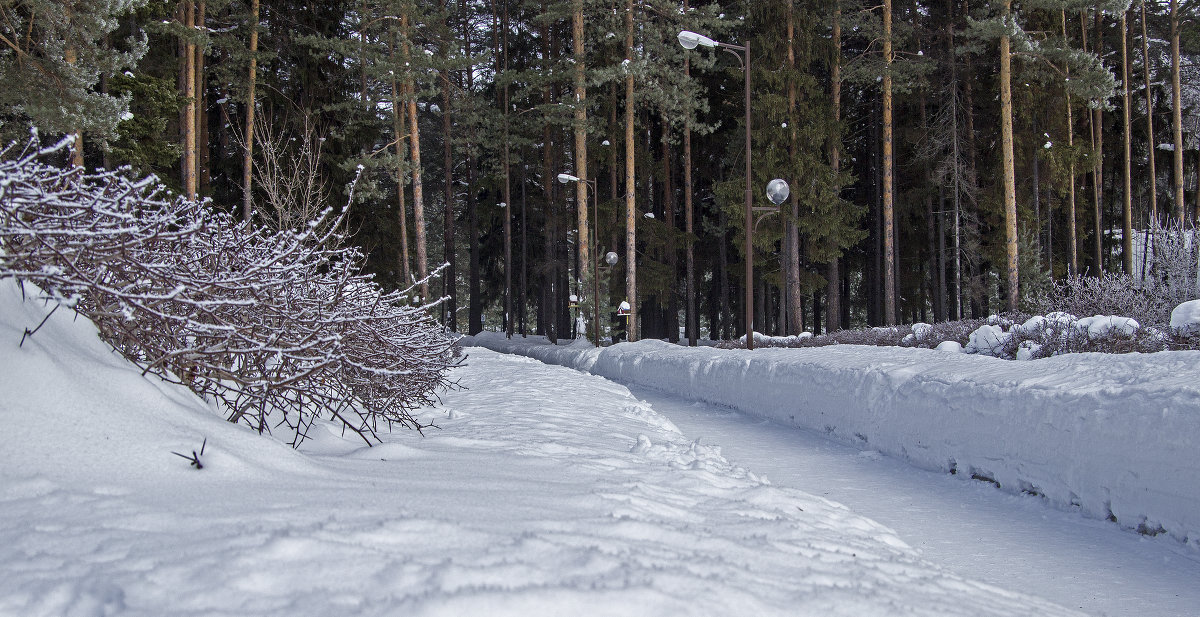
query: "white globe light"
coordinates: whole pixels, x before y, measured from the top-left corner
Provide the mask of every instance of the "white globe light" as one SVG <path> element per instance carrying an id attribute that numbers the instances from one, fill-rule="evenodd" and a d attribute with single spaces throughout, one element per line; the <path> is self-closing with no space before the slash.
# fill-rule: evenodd
<path id="1" fill-rule="evenodd" d="M 769 182 L 766 188 L 766 192 L 769 199 L 772 203 L 778 205 L 787 199 L 790 194 L 790 188 L 786 181 L 777 178 Z"/>

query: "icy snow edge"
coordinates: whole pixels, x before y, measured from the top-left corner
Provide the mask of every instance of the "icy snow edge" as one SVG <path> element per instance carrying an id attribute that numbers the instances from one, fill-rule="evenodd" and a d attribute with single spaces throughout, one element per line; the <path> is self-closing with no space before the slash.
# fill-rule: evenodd
<path id="1" fill-rule="evenodd" d="M 657 340 L 599 348 L 551 345 L 540 337 L 506 339 L 502 334 L 485 332 L 462 342 L 590 372 L 623 384 L 649 387 L 684 398 L 731 407 L 745 413 L 828 434 L 835 439 L 906 459 L 917 466 L 995 482 L 1005 491 L 1038 494 L 1061 508 L 1078 507 L 1089 517 L 1114 520 L 1121 526 L 1149 534 L 1164 533 L 1200 549 L 1200 462 L 1195 455 L 1200 430 L 1200 352 L 1188 351 L 1147 354 L 1071 354 L 1030 362 L 1013 362 L 989 357 L 932 350 L 844 345 L 802 349 L 724 350 L 682 347 Z"/>

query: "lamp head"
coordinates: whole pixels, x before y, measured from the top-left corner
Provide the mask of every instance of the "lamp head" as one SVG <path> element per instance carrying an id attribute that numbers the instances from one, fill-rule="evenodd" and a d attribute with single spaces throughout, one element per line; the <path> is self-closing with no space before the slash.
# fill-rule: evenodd
<path id="1" fill-rule="evenodd" d="M 610 266 L 614 266 L 618 262 L 619 256 L 614 252 L 608 252 L 606 255 L 605 260 Z"/>
<path id="2" fill-rule="evenodd" d="M 777 178 L 769 182 L 766 188 L 766 192 L 769 199 L 773 204 L 778 205 L 787 199 L 790 193 L 790 188 L 786 181 Z"/>
<path id="3" fill-rule="evenodd" d="M 686 49 L 695 49 L 699 44 L 707 47 L 717 47 L 717 41 L 697 33 L 685 30 L 680 32 L 677 37 L 680 44 Z"/>
<path id="4" fill-rule="evenodd" d="M 569 174 L 564 173 L 560 173 L 557 177 L 559 182 L 565 184 L 569 182 L 581 180 L 577 177 Z"/>

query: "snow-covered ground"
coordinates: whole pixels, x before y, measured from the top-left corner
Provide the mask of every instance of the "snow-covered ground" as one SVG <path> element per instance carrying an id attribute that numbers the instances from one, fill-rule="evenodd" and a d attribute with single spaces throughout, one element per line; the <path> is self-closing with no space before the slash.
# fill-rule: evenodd
<path id="1" fill-rule="evenodd" d="M 720 447 L 727 460 L 769 477 L 774 486 L 797 488 L 838 502 L 890 528 L 926 558 L 959 575 L 1009 589 L 1019 589 L 1097 617 L 1195 617 L 1200 600 L 1200 552 L 1165 535 L 1148 538 L 1104 521 L 1082 517 L 1077 511 L 1057 509 L 1039 497 L 1000 491 L 987 482 L 970 481 L 942 472 L 921 470 L 861 445 L 840 443 L 822 433 L 752 417 L 726 407 L 694 402 L 636 385 L 631 391 L 677 425 L 686 435 Z"/>
<path id="2" fill-rule="evenodd" d="M 724 350 L 682 347 L 655 340 L 596 349 L 584 342 L 555 347 L 539 337 L 506 339 L 498 333 L 482 333 L 471 343 L 588 371 L 630 385 L 644 386 L 693 400 L 727 406 L 746 413 L 821 432 L 850 444 L 905 459 L 920 467 L 994 482 L 1007 491 L 1038 495 L 1063 508 L 1080 507 L 1085 514 L 1148 533 L 1164 533 L 1200 549 L 1200 468 L 1195 449 L 1200 442 L 1200 351 L 1166 352 L 1143 355 L 1070 354 L 1034 361 L 1010 361 L 979 355 L 936 350 L 843 345 L 801 349 Z"/>
<path id="3" fill-rule="evenodd" d="M 442 428 L 386 435 L 383 445 L 368 449 L 325 425 L 301 452 L 222 420 L 217 412 L 185 391 L 143 376 L 100 342 L 90 323 L 61 310 L 19 348 L 23 329 L 40 323 L 47 309 L 0 283 L 0 548 L 0 616 L 127 615 L 588 615 L 1067 615 L 1076 613 L 1028 595 L 967 580 L 925 560 L 888 529 L 831 501 L 794 489 L 776 487 L 687 436 L 624 388 L 602 378 L 479 349 L 457 376 L 466 389 L 446 394 L 444 406 L 424 413 Z M 171 453 L 196 451 L 206 439 L 201 471 Z"/>

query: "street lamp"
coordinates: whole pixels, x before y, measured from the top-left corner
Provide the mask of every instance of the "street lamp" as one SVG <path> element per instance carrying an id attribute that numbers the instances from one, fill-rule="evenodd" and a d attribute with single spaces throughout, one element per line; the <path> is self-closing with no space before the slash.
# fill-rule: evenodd
<path id="1" fill-rule="evenodd" d="M 505 293 L 504 316 L 504 325 L 506 337 L 511 338 L 512 334 L 512 283 L 511 268 L 512 256 L 511 247 L 512 243 L 511 216 L 506 202 L 501 202 L 496 205 L 502 210 L 505 248 Z"/>
<path id="2" fill-rule="evenodd" d="M 599 319 L 599 254 L 597 245 L 598 239 L 598 209 L 596 184 L 594 180 L 585 180 L 573 175 L 561 172 L 557 177 L 559 182 L 565 184 L 569 182 L 583 182 L 588 185 L 591 190 L 593 206 L 593 243 L 592 250 L 595 262 L 593 274 L 594 284 L 594 295 L 593 299 L 594 309 L 594 340 L 597 347 L 601 346 Z M 605 257 L 610 266 L 616 263 L 616 254 L 611 252 Z"/>
<path id="3" fill-rule="evenodd" d="M 745 93 L 745 146 L 746 152 L 745 223 L 745 249 L 746 259 L 745 282 L 745 321 L 747 341 L 747 349 L 753 349 L 753 248 L 752 244 L 753 234 L 753 196 L 751 172 L 752 168 L 751 153 L 751 89 L 750 85 L 751 63 L 749 42 L 740 46 L 717 41 L 703 35 L 685 30 L 678 33 L 678 42 L 686 49 L 694 49 L 698 46 L 722 48 L 736 56 L 744 71 Z"/>

